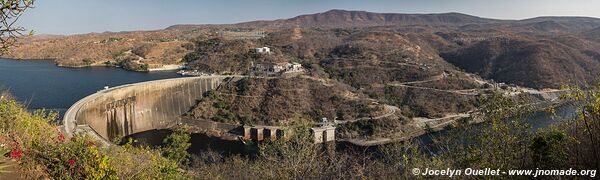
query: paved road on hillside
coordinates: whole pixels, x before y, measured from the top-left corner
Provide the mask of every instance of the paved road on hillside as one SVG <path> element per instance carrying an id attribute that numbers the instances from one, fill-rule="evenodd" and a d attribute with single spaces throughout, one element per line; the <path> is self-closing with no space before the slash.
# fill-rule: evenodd
<path id="1" fill-rule="evenodd" d="M 351 123 L 359 121 L 368 120 L 372 119 L 375 120 L 384 118 L 389 117 L 393 115 L 400 110 L 399 109 L 399 108 L 395 106 L 388 105 L 384 105 L 384 107 L 387 113 L 384 114 L 379 116 L 373 117 L 366 117 L 349 120 L 335 120 L 335 124 L 342 124 Z"/>

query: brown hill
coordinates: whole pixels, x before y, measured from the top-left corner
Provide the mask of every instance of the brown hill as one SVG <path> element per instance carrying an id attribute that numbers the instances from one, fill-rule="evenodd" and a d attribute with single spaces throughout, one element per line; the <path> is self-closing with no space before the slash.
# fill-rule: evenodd
<path id="1" fill-rule="evenodd" d="M 595 51 L 590 51 L 586 54 L 584 49 L 577 49 L 575 44 L 568 45 L 552 40 L 492 39 L 476 43 L 466 48 L 442 54 L 445 59 L 467 71 L 476 73 L 485 78 L 493 79 L 499 82 L 513 83 L 519 85 L 537 88 L 556 88 L 566 84 L 576 84 L 586 86 L 592 83 L 600 70 L 600 63 L 589 56 L 589 52 L 597 52 Z"/>
<path id="2" fill-rule="evenodd" d="M 348 94 L 353 94 L 352 88 L 340 83 L 327 84 L 309 77 L 303 76 L 271 79 L 261 78 L 246 78 L 234 83 L 227 84 L 214 91 L 209 92 L 207 97 L 203 99 L 191 112 L 190 116 L 201 119 L 205 119 L 224 122 L 235 123 L 278 125 L 290 123 L 294 118 L 303 118 L 312 120 L 316 120 L 325 117 L 332 119 L 336 117 L 347 119 L 351 119 L 359 117 L 366 117 L 377 114 L 381 110 L 380 106 L 371 105 L 371 101 L 360 97 L 349 97 Z"/>
<path id="3" fill-rule="evenodd" d="M 544 17 L 539 17 L 521 20 L 512 23 L 523 24 L 537 23 L 544 22 L 552 22 L 559 23 L 572 30 L 590 29 L 598 27 L 600 24 L 600 19 L 598 18 L 584 17 L 570 17 L 550 16 L 542 16 Z"/>
<path id="4" fill-rule="evenodd" d="M 408 82 L 425 82 L 412 84 L 413 86 L 449 90 L 475 89 L 480 87 L 472 79 L 466 78 L 456 68 L 439 57 L 433 49 L 427 48 L 422 48 L 416 40 L 406 35 L 385 30 L 359 29 L 326 29 L 294 28 L 274 31 L 270 33 L 268 37 L 254 40 L 246 39 L 242 40 L 212 39 L 196 41 L 195 45 L 196 51 L 185 56 L 187 60 L 191 62 L 190 68 L 206 72 L 242 74 L 248 74 L 252 62 L 268 61 L 275 62 L 297 61 L 302 63 L 311 77 L 333 81 L 341 82 L 359 90 L 355 93 L 365 96 L 368 94 L 372 99 L 400 107 L 410 114 L 434 117 L 441 117 L 448 113 L 457 113 L 469 111 L 473 106 L 473 97 L 449 92 L 437 92 L 433 90 L 414 89 L 414 87 L 399 87 L 394 91 L 385 90 L 386 85 Z M 252 47 L 266 46 L 273 48 L 273 54 L 257 54 L 252 51 Z M 444 73 L 453 74 L 464 78 L 440 78 Z M 263 83 L 262 87 L 272 85 Z M 213 115 L 208 116 L 204 115 L 203 118 L 208 118 Z M 432 98 L 434 94 L 439 98 Z M 430 103 L 421 104 L 426 101 Z"/>
<path id="5" fill-rule="evenodd" d="M 570 28 L 568 26 L 558 22 L 552 21 L 543 21 L 539 22 L 535 22 L 533 23 L 521 24 L 513 25 L 512 28 L 518 29 L 522 29 L 527 31 L 538 32 L 561 32 L 568 31 Z"/>
<path id="6" fill-rule="evenodd" d="M 600 42 L 600 27 L 593 29 L 583 33 L 585 37 L 591 40 L 593 40 L 597 42 Z"/>

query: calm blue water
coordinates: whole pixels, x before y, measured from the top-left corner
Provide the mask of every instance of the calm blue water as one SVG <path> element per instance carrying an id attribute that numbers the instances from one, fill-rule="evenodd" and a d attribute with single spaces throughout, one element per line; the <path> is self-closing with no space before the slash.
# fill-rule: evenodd
<path id="1" fill-rule="evenodd" d="M 88 68 L 61 68 L 54 65 L 53 61 L 41 60 L 14 60 L 0 59 L 0 88 L 7 89 L 20 101 L 26 104 L 29 110 L 45 108 L 62 112 L 66 111 L 70 106 L 80 99 L 86 96 L 96 92 L 106 86 L 111 87 L 126 84 L 145 81 L 178 77 L 180 76 L 174 72 L 160 72 L 144 73 L 127 71 L 119 68 L 98 67 Z"/>

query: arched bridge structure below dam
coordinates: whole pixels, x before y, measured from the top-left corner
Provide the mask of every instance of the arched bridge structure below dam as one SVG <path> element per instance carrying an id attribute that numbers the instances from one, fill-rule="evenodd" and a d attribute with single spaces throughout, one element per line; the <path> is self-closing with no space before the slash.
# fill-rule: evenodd
<path id="1" fill-rule="evenodd" d="M 71 136 L 77 132 L 82 132 L 97 137 L 107 145 L 120 138 L 130 135 L 151 130 L 171 128 L 181 122 L 181 117 L 195 105 L 197 100 L 200 100 L 205 92 L 216 89 L 225 81 L 231 81 L 235 79 L 240 79 L 230 76 L 206 76 L 202 77 L 188 77 L 151 81 L 125 85 L 103 90 L 86 97 L 77 102 L 66 111 L 63 120 L 63 127 L 66 135 Z"/>

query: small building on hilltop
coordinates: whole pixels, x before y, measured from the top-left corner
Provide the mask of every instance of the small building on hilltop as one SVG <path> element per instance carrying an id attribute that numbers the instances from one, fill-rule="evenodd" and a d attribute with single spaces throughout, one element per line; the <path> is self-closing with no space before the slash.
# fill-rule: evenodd
<path id="1" fill-rule="evenodd" d="M 263 62 L 259 62 L 257 63 L 253 63 L 252 66 L 252 72 L 255 74 L 262 74 L 273 75 L 283 73 L 295 72 L 299 72 L 303 71 L 303 68 L 301 64 L 297 63 L 281 63 Z"/>
<path id="2" fill-rule="evenodd" d="M 299 63 L 294 62 L 292 63 L 287 63 L 287 67 L 286 72 L 296 72 L 303 71 L 303 68 L 301 64 Z"/>
<path id="3" fill-rule="evenodd" d="M 318 126 L 311 128 L 311 132 L 313 137 L 313 141 L 316 143 L 327 143 L 325 142 L 335 141 L 335 132 L 336 128 L 335 126 L 335 122 L 329 122 L 327 118 L 323 117 L 319 123 L 317 123 Z"/>
<path id="4" fill-rule="evenodd" d="M 268 47 L 262 47 L 260 48 L 256 48 L 255 51 L 256 53 L 261 54 L 267 54 L 271 53 L 271 49 Z"/>
<path id="5" fill-rule="evenodd" d="M 286 69 L 287 65 L 287 63 L 280 63 L 264 62 L 261 62 L 257 63 L 253 63 L 252 67 L 252 71 L 256 73 L 265 73 L 269 75 L 274 74 L 280 73 Z"/>

